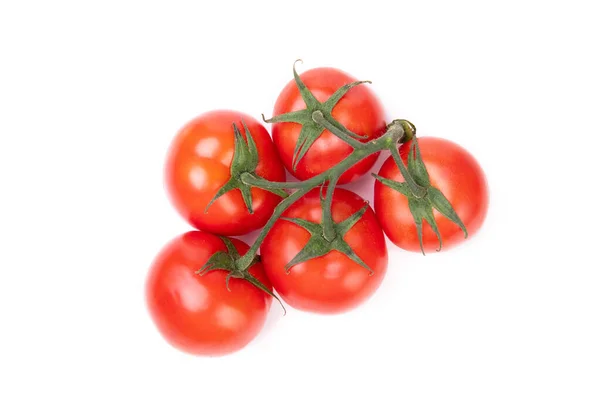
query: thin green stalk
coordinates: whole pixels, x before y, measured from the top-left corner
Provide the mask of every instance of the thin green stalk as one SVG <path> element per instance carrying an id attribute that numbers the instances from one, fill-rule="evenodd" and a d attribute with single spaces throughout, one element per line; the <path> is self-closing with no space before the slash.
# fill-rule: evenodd
<path id="1" fill-rule="evenodd" d="M 302 188 L 304 185 L 304 181 L 290 182 L 284 182 L 272 181 L 257 177 L 249 173 L 245 173 L 240 176 L 242 182 L 249 185 L 268 190 L 293 189 Z"/>
<path id="2" fill-rule="evenodd" d="M 332 207 L 333 195 L 337 181 L 340 176 L 336 176 L 331 178 L 328 185 L 325 198 L 323 202 L 323 213 L 322 217 L 323 225 L 323 235 L 326 240 L 331 241 L 336 237 L 336 233 L 333 220 L 332 213 Z"/>
<path id="3" fill-rule="evenodd" d="M 312 118 L 314 122 L 320 125 L 335 135 L 355 149 L 361 148 L 362 143 L 353 138 L 344 131 L 330 122 L 326 119 L 321 111 L 317 110 L 312 113 Z"/>
<path id="4" fill-rule="evenodd" d="M 399 169 L 401 174 L 404 178 L 409 188 L 413 195 L 418 198 L 422 198 L 426 193 L 426 189 L 423 187 L 418 185 L 408 171 L 401 158 L 397 147 L 390 150 L 396 164 Z"/>

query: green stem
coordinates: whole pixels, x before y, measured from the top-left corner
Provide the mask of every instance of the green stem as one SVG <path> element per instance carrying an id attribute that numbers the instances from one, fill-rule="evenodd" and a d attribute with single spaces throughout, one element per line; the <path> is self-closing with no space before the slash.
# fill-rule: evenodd
<path id="1" fill-rule="evenodd" d="M 241 181 L 246 184 L 267 190 L 295 189 L 303 187 L 303 181 L 293 182 L 284 182 L 270 181 L 253 175 L 249 173 L 244 173 L 240 175 Z"/>
<path id="2" fill-rule="evenodd" d="M 327 188 L 326 196 L 323 203 L 322 219 L 323 225 L 323 235 L 326 240 L 331 241 L 336 237 L 335 227 L 332 215 L 332 205 L 333 195 L 337 181 L 340 176 L 335 176 L 330 179 L 329 184 Z"/>
<path id="3" fill-rule="evenodd" d="M 413 178 L 408 171 L 401 158 L 397 147 L 393 147 L 395 148 L 390 149 L 393 159 L 394 157 L 395 162 L 407 184 L 413 195 L 418 198 L 422 198 L 426 194 L 427 190 L 423 187 L 417 184 Z"/>
<path id="4" fill-rule="evenodd" d="M 404 134 L 404 129 L 400 123 L 392 122 L 385 134 L 374 140 L 364 143 L 358 142 L 359 146 L 353 150 L 351 154 L 334 167 L 320 174 L 302 182 L 290 182 L 286 183 L 282 182 L 269 182 L 269 184 L 275 184 L 271 187 L 282 188 L 297 188 L 298 190 L 291 194 L 286 198 L 281 201 L 275 209 L 272 215 L 260 232 L 254 243 L 246 253 L 238 259 L 237 263 L 238 269 L 243 270 L 247 269 L 252 263 L 264 239 L 277 220 L 284 213 L 286 209 L 311 190 L 327 181 L 337 181 L 341 175 L 352 166 L 370 155 L 380 151 L 394 149 Z M 248 176 L 242 176 L 244 178 L 248 179 Z M 267 184 L 262 182 L 259 184 Z"/>
<path id="5" fill-rule="evenodd" d="M 270 218 L 259 234 L 255 241 L 248 251 L 237 261 L 237 265 L 240 270 L 245 270 L 251 265 L 254 258 L 258 251 L 261 244 L 269 231 L 286 209 L 312 189 L 312 187 L 308 188 L 303 188 L 298 190 L 280 202 Z"/>
<path id="6" fill-rule="evenodd" d="M 362 143 L 356 140 L 344 131 L 337 127 L 326 119 L 323 114 L 320 110 L 317 110 L 312 113 L 312 117 L 313 121 L 326 129 L 341 139 L 352 147 L 356 149 L 360 148 L 362 145 Z"/>

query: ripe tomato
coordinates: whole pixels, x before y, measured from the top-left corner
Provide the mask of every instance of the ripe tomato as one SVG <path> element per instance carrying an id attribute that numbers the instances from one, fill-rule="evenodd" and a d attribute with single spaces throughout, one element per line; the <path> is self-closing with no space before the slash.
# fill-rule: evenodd
<path id="1" fill-rule="evenodd" d="M 231 176 L 230 169 L 234 153 L 235 144 L 233 122 L 239 129 L 244 130 L 241 120 L 245 122 L 256 144 L 259 158 L 256 174 L 272 181 L 285 181 L 285 172 L 267 130 L 255 119 L 245 114 L 233 111 L 212 111 L 195 118 L 179 131 L 171 145 L 167 158 L 165 171 L 167 191 L 178 212 L 194 227 L 223 235 L 241 235 L 262 227 L 271 215 L 280 198 L 275 194 L 255 187 L 251 188 L 253 214 L 249 213 L 239 189 L 234 189 L 221 196 L 205 211 L 206 207 L 216 194 L 229 180 Z"/>
<path id="2" fill-rule="evenodd" d="M 267 275 L 280 296 L 291 306 L 302 310 L 323 313 L 339 313 L 355 307 L 371 296 L 379 286 L 383 279 L 387 265 L 387 253 L 384 236 L 374 212 L 360 196 L 343 189 L 335 189 L 332 205 L 332 215 L 335 223 L 340 223 L 367 205 L 366 210 L 362 216 L 342 237 L 355 253 L 372 271 L 371 276 L 369 271 L 337 250 L 330 251 L 324 255 L 295 265 L 286 273 L 286 266 L 305 246 L 311 237 L 308 231 L 295 223 L 281 218 L 277 221 L 263 242 L 261 249 L 262 262 Z M 296 201 L 282 216 L 286 218 L 298 218 L 319 224 L 322 219 L 322 210 L 318 188 Z"/>
<path id="3" fill-rule="evenodd" d="M 420 137 L 418 141 L 422 158 L 429 175 L 432 186 L 440 190 L 449 201 L 466 227 L 469 236 L 475 234 L 481 226 L 487 213 L 489 197 L 484 172 L 473 156 L 460 146 L 450 141 L 432 137 Z M 374 192 L 374 202 L 375 210 L 384 231 L 390 240 L 399 247 L 411 251 L 421 251 L 414 219 L 409 208 L 407 197 L 376 180 Z M 463 241 L 465 237 L 460 227 L 434 209 L 433 214 L 442 238 L 442 249 L 446 250 Z M 424 252 L 431 252 L 439 249 L 439 241 L 430 225 L 424 222 L 422 231 Z M 391 156 L 382 165 L 379 176 L 399 182 L 405 181 Z M 400 152 L 401 157 L 406 165 L 411 143 L 401 145 Z"/>
<path id="4" fill-rule="evenodd" d="M 293 168 L 294 153 L 302 125 L 290 122 L 274 123 L 272 129 L 273 139 L 285 166 L 297 179 L 306 180 L 329 169 L 337 164 L 352 152 L 352 148 L 347 144 L 327 130 L 323 131 L 304 156 L 298 163 L 295 172 Z M 378 137 L 386 131 L 386 125 L 384 109 L 378 99 L 366 85 L 358 85 L 347 92 L 334 107 L 331 113 L 334 118 L 349 130 L 361 136 L 368 136 L 370 140 Z M 323 103 L 342 86 L 357 81 L 352 76 L 334 68 L 316 68 L 302 73 L 300 77 L 310 91 L 319 102 Z M 305 105 L 294 79 L 287 84 L 278 97 L 274 109 L 273 116 L 305 109 Z M 338 183 L 343 184 L 355 180 L 367 172 L 373 165 L 378 157 L 378 152 L 364 159 L 343 173 Z"/>
<path id="5" fill-rule="evenodd" d="M 219 237 L 205 232 L 191 231 L 175 238 L 163 248 L 152 264 L 146 284 L 146 298 L 148 309 L 159 331 L 170 344 L 183 351 L 191 354 L 215 356 L 227 354 L 240 349 L 250 342 L 259 332 L 263 326 L 273 298 L 245 280 L 232 277 L 229 283 L 230 292 L 226 287 L 227 272 L 223 270 L 210 271 L 201 276 L 196 273 L 216 251 L 227 251 L 225 244 Z M 270 283 L 259 262 L 249 268 L 249 273 L 271 289 Z M 230 239 L 240 254 L 245 253 L 249 247 L 244 243 L 236 239 Z"/>

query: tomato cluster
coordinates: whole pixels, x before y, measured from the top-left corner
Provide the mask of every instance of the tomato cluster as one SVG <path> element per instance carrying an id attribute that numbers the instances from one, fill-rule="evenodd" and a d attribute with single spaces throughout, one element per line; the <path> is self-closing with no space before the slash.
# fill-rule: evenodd
<path id="1" fill-rule="evenodd" d="M 260 332 L 273 301 L 278 295 L 289 307 L 319 313 L 339 313 L 355 308 L 375 293 L 382 281 L 389 261 L 384 234 L 397 246 L 406 250 L 426 252 L 450 248 L 477 232 L 484 221 L 488 206 L 488 191 L 484 173 L 474 157 L 452 141 L 430 137 L 415 137 L 416 129 L 408 120 L 395 120 L 387 125 L 382 104 L 366 85 L 338 69 L 317 68 L 298 75 L 294 67 L 294 79 L 282 90 L 275 104 L 273 118 L 264 121 L 272 124 L 272 140 L 266 128 L 254 118 L 239 112 L 222 110 L 205 113 L 186 124 L 176 135 L 168 153 L 165 170 L 166 188 L 175 209 L 196 230 L 180 235 L 167 244 L 152 263 L 146 285 L 146 301 L 151 316 L 161 334 L 172 345 L 191 354 L 217 356 L 240 350 Z M 381 150 L 391 154 L 374 178 L 374 211 L 364 199 L 350 191 L 335 186 L 362 178 L 373 166 Z M 244 234 L 262 229 L 252 247 L 231 237 Z M 286 182 L 286 170 L 295 178 Z"/>

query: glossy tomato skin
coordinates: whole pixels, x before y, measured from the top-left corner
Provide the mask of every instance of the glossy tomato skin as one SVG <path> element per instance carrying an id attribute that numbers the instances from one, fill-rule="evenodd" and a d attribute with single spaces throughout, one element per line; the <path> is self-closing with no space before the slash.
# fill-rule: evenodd
<path id="1" fill-rule="evenodd" d="M 225 194 L 213 203 L 205 214 L 205 208 L 218 191 L 230 178 L 230 169 L 235 147 L 233 128 L 233 122 L 243 131 L 241 120 L 245 121 L 255 141 L 259 155 L 259 163 L 255 173 L 271 181 L 285 181 L 285 171 L 267 131 L 256 119 L 239 112 L 222 110 L 204 113 L 191 121 L 179 131 L 171 145 L 167 158 L 165 169 L 166 189 L 173 204 L 183 218 L 196 228 L 223 235 L 241 235 L 263 227 L 281 198 L 276 195 L 258 188 L 252 188 L 253 214 L 249 213 L 239 190 L 235 189 Z"/>
<path id="2" fill-rule="evenodd" d="M 154 261 L 150 269 L 146 284 L 146 300 L 150 315 L 162 336 L 173 346 L 189 354 L 211 356 L 219 356 L 234 352 L 245 346 L 261 331 L 273 298 L 243 279 L 231 278 L 229 285 L 231 292 L 227 290 L 225 281 L 227 272 L 222 270 L 211 271 L 203 276 L 195 274 L 215 251 L 227 251 L 222 239 L 212 234 L 198 231 L 191 231 L 175 238 L 163 248 Z M 249 272 L 270 288 L 270 283 L 264 272 L 261 264 L 257 263 L 250 268 Z M 236 239 L 230 239 L 241 255 L 249 249 L 246 244 Z"/>
<path id="3" fill-rule="evenodd" d="M 302 125 L 294 123 L 275 123 L 272 127 L 273 139 L 286 169 L 300 180 L 306 180 L 329 169 L 351 154 L 352 148 L 327 130 L 323 132 L 300 161 L 294 171 L 292 165 L 293 154 Z M 333 117 L 350 130 L 362 136 L 368 136 L 370 140 L 378 137 L 386 131 L 385 112 L 379 100 L 366 85 L 359 85 L 350 90 L 338 103 L 332 111 Z M 302 73 L 300 77 L 319 102 L 325 102 L 333 93 L 346 84 L 356 81 L 355 78 L 344 72 L 334 68 L 316 68 Z M 284 87 L 275 104 L 273 116 L 289 112 L 305 109 L 305 104 L 293 79 Z M 379 154 L 378 152 L 364 159 L 341 175 L 339 183 L 344 184 L 355 180 L 366 173 L 374 164 Z"/>
<path id="4" fill-rule="evenodd" d="M 484 172 L 474 157 L 462 147 L 448 140 L 432 137 L 420 137 L 418 141 L 422 157 L 430 177 L 431 184 L 442 191 L 466 226 L 469 236 L 473 236 L 481 227 L 487 213 L 489 200 L 488 188 Z M 374 201 L 375 211 L 383 229 L 390 240 L 400 248 L 411 251 L 421 252 L 414 220 L 408 206 L 408 198 L 376 180 L 374 192 Z M 464 241 L 464 234 L 459 227 L 434 209 L 434 216 L 443 240 L 442 250 L 447 250 Z M 378 173 L 383 177 L 401 182 L 405 181 L 391 156 L 384 163 Z M 423 247 L 425 252 L 435 252 L 439 247 L 438 239 L 429 225 L 423 222 Z M 406 165 L 411 142 L 402 146 L 400 150 L 401 157 Z"/>
<path id="5" fill-rule="evenodd" d="M 373 270 L 373 274 L 338 251 L 332 251 L 325 255 L 305 262 L 292 267 L 287 275 L 284 267 L 304 247 L 310 236 L 306 230 L 291 222 L 280 219 L 276 223 L 263 242 L 261 249 L 261 258 L 267 275 L 280 296 L 291 306 L 301 310 L 319 313 L 330 314 L 345 312 L 361 304 L 375 292 L 384 278 L 388 259 L 384 236 L 373 210 L 369 207 L 363 216 L 346 234 L 344 238 L 357 255 Z M 299 200 L 284 213 L 283 217 L 304 219 L 320 224 L 322 215 L 318 189 L 315 189 Z M 352 192 L 342 189 L 335 189 L 332 211 L 334 222 L 341 222 L 360 209 L 366 204 L 365 200 Z"/>

